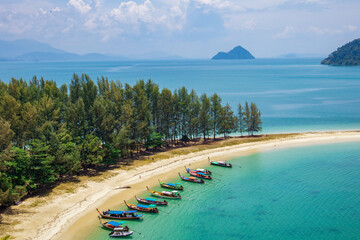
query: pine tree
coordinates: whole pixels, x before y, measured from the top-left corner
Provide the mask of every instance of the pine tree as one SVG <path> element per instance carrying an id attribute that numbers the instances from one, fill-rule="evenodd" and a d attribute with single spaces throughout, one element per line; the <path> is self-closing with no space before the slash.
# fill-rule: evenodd
<path id="1" fill-rule="evenodd" d="M 210 132 L 212 127 L 212 123 L 210 115 L 211 105 L 210 107 L 210 102 L 206 94 L 203 94 L 200 99 L 201 99 L 201 107 L 199 119 L 201 132 L 202 132 L 204 140 L 210 135 Z"/>
<path id="2" fill-rule="evenodd" d="M 221 103 L 221 99 L 215 92 L 211 97 L 210 99 L 211 103 L 211 111 L 210 109 L 211 114 L 212 126 L 213 137 L 215 140 L 216 135 L 218 132 L 220 121 Z"/>
<path id="3" fill-rule="evenodd" d="M 246 133 L 247 131 L 250 136 L 251 129 L 250 129 L 251 113 L 250 108 L 248 104 L 248 102 L 246 102 L 245 105 L 243 116 L 243 118 L 244 126 Z"/>
<path id="4" fill-rule="evenodd" d="M 249 126 L 249 130 L 251 133 L 251 135 L 254 135 L 254 132 L 257 132 L 262 130 L 261 124 L 262 124 L 261 116 L 261 112 L 258 109 L 255 103 L 251 103 L 250 108 L 251 113 L 250 118 Z"/>
<path id="5" fill-rule="evenodd" d="M 226 104 L 225 106 L 221 108 L 219 116 L 219 128 L 218 133 L 220 134 L 224 134 L 224 137 L 227 137 L 230 133 L 235 132 L 237 128 L 237 124 L 238 120 L 231 108 L 229 104 Z"/>
<path id="6" fill-rule="evenodd" d="M 198 137 L 200 134 L 200 116 L 201 104 L 198 96 L 194 90 L 192 90 L 190 94 L 190 98 L 189 115 L 190 118 L 189 123 L 189 131 L 188 129 L 189 134 L 191 137 L 192 138 Z"/>
<path id="7" fill-rule="evenodd" d="M 246 127 L 244 119 L 244 109 L 240 103 L 238 105 L 238 130 L 240 133 L 242 137 L 243 132 L 247 131 L 246 130 Z"/>

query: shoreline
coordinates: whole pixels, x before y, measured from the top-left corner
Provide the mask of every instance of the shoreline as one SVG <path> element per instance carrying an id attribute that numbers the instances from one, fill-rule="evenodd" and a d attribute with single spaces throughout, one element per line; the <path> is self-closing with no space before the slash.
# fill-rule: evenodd
<path id="1" fill-rule="evenodd" d="M 248 155 L 257 152 L 276 150 L 277 149 L 343 142 L 360 141 L 360 131 L 336 131 L 334 132 L 318 132 L 302 133 L 295 135 L 268 140 L 258 141 L 229 146 L 219 147 L 186 154 L 160 160 L 140 166 L 136 166 L 129 170 L 116 169 L 111 171 L 114 175 L 99 181 L 89 181 L 84 184 L 80 182 L 80 187 L 73 193 L 62 194 L 54 196 L 49 196 L 45 203 L 38 206 L 31 207 L 30 202 L 36 200 L 38 197 L 25 200 L 23 204 L 11 207 L 12 216 L 8 216 L 4 215 L 4 220 L 13 221 L 19 221 L 14 227 L 12 232 L 5 232 L 4 234 L 11 235 L 13 239 L 76 239 L 82 236 L 93 227 L 98 225 L 97 213 L 95 208 L 106 209 L 119 205 L 124 200 L 132 199 L 135 194 L 145 191 L 145 186 L 153 186 L 158 184 L 157 179 L 165 180 L 172 179 L 177 175 L 177 172 L 184 172 L 184 166 L 190 163 L 192 167 L 198 167 L 205 166 L 208 162 L 208 156 L 213 160 L 228 160 L 236 157 Z M 118 189 L 129 185 L 132 187 L 128 189 Z"/>

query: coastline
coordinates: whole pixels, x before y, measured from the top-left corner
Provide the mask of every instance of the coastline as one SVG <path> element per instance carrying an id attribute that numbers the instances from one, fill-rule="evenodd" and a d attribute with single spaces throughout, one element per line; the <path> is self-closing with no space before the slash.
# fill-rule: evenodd
<path id="1" fill-rule="evenodd" d="M 283 148 L 297 147 L 310 145 L 352 141 L 360 141 L 360 131 L 338 131 L 334 132 L 326 132 L 304 133 L 270 140 L 245 143 L 229 146 L 214 148 L 160 160 L 128 170 L 117 169 L 111 170 L 113 175 L 99 182 L 95 181 L 86 182 L 86 186 L 82 186 L 80 181 L 80 187 L 75 192 L 49 197 L 44 204 L 39 204 L 39 206 L 32 206 L 30 202 L 37 198 L 26 199 L 22 205 L 10 207 L 14 214 L 11 216 L 4 216 L 4 220 L 11 221 L 20 221 L 14 227 L 11 232 L 4 232 L 16 239 L 75 239 L 81 237 L 94 226 L 98 225 L 97 213 L 94 208 L 107 209 L 117 205 L 123 201 L 132 198 L 136 194 L 145 190 L 145 186 L 151 186 L 156 185 L 158 179 L 165 180 L 173 178 L 179 171 L 184 172 L 183 166 L 190 163 L 192 167 L 196 167 L 205 166 L 208 162 L 207 158 L 209 157 L 214 160 L 227 160 L 238 156 L 242 156 L 257 152 L 273 150 Z M 132 187 L 128 189 L 117 189 L 128 185 Z"/>

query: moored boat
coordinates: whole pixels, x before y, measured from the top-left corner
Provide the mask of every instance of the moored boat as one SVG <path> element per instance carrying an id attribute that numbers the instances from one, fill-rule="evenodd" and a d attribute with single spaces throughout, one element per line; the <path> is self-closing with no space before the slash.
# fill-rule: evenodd
<path id="1" fill-rule="evenodd" d="M 181 199 L 181 196 L 179 192 L 177 191 L 167 192 L 169 191 L 164 191 L 160 192 L 152 190 L 147 187 L 146 187 L 151 194 L 151 195 L 162 198 L 175 199 Z"/>
<path id="2" fill-rule="evenodd" d="M 133 231 L 129 231 L 129 229 L 125 227 L 126 228 L 118 227 L 120 228 L 115 228 L 114 231 L 113 231 L 110 233 L 109 234 L 110 237 L 125 237 L 129 236 L 133 234 Z"/>
<path id="3" fill-rule="evenodd" d="M 157 209 L 155 204 L 147 205 L 138 204 L 138 205 L 127 203 L 124 199 L 124 202 L 128 208 L 133 209 L 139 211 L 153 213 L 159 213 L 158 209 Z"/>
<path id="4" fill-rule="evenodd" d="M 178 173 L 181 179 L 185 181 L 196 183 L 204 183 L 204 181 L 205 180 L 201 179 L 194 177 L 186 177 L 179 174 L 181 173 Z"/>
<path id="5" fill-rule="evenodd" d="M 175 190 L 184 190 L 183 186 L 179 183 L 174 184 L 172 183 L 166 183 L 162 182 L 159 180 L 158 180 L 160 184 L 161 187 Z"/>
<path id="6" fill-rule="evenodd" d="M 206 174 L 204 175 L 210 175 L 213 173 L 209 170 L 205 169 L 188 169 L 194 172 Z"/>
<path id="7" fill-rule="evenodd" d="M 96 209 L 102 218 L 115 219 L 122 219 L 120 220 L 128 219 L 132 219 L 141 220 L 143 216 L 143 214 L 137 214 L 137 212 L 136 210 L 132 211 L 115 211 L 111 210 L 105 211 L 99 211 L 96 207 Z"/>
<path id="8" fill-rule="evenodd" d="M 146 199 L 137 198 L 135 195 L 136 200 L 140 203 L 150 204 L 161 205 L 168 205 L 168 202 L 166 200 L 162 201 L 158 201 L 157 199 L 151 198 L 144 198 Z"/>
<path id="9" fill-rule="evenodd" d="M 106 222 L 101 222 L 101 219 L 100 221 L 101 225 L 105 228 L 112 230 L 114 230 L 116 228 L 120 227 L 121 225 L 125 223 L 125 221 L 119 222 L 112 221 Z M 126 225 L 125 228 L 127 227 Z"/>
<path id="10" fill-rule="evenodd" d="M 194 171 L 190 169 L 185 167 L 188 173 L 192 176 L 199 178 L 207 179 L 208 180 L 212 180 L 212 177 L 204 174 L 204 173 Z"/>
<path id="11" fill-rule="evenodd" d="M 213 161 L 209 160 L 211 165 L 226 167 L 227 167 L 231 168 L 232 166 L 231 164 L 224 161 Z"/>

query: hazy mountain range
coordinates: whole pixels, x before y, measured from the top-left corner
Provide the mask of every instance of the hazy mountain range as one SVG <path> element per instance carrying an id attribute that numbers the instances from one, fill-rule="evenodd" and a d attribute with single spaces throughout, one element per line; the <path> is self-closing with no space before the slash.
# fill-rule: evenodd
<path id="1" fill-rule="evenodd" d="M 34 40 L 22 39 L 18 40 L 10 41 L 0 40 L 0 60 L 5 61 L 64 61 L 68 60 L 89 61 L 100 61 L 115 60 L 138 59 L 181 59 L 182 57 L 169 54 L 162 52 L 152 52 L 130 57 L 118 56 L 111 56 L 103 54 L 95 53 L 90 53 L 82 55 L 72 53 L 58 49 L 53 47 L 48 44 L 39 42 Z"/>

